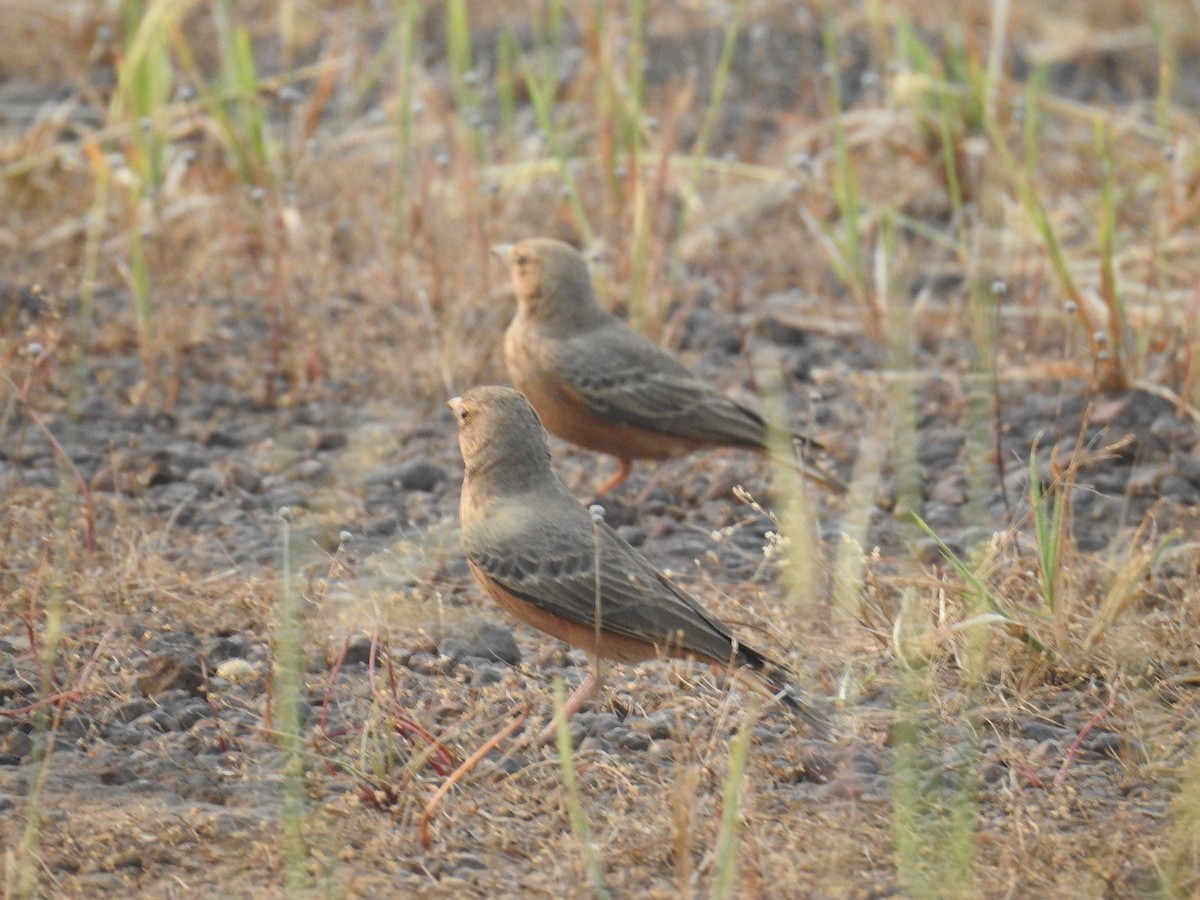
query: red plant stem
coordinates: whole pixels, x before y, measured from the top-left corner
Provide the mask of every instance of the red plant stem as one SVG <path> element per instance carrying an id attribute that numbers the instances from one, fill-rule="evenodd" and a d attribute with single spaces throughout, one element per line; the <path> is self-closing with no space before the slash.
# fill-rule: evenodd
<path id="1" fill-rule="evenodd" d="M 396 713 L 393 726 L 411 745 L 415 746 L 420 742 L 428 751 L 427 758 L 430 765 L 438 775 L 445 777 L 449 774 L 454 762 L 453 756 L 448 749 L 427 730 L 405 716 Z"/>
<path id="2" fill-rule="evenodd" d="M 1026 761 L 1018 761 L 1015 766 L 1018 774 L 1025 778 L 1032 786 L 1045 790 L 1045 784 L 1038 776 L 1033 768 Z"/>
<path id="3" fill-rule="evenodd" d="M 325 691 L 318 721 L 318 727 L 321 732 L 325 732 L 328 719 L 329 708 L 333 698 L 333 690 L 347 655 L 350 639 L 349 632 L 344 641 L 338 656 L 334 664 L 331 668 L 329 682 Z"/>
<path id="4" fill-rule="evenodd" d="M 1115 705 L 1117 696 L 1115 684 L 1109 683 L 1109 698 L 1104 708 L 1093 715 L 1080 731 L 1069 747 L 1061 767 L 1054 779 L 1053 786 L 1057 789 L 1065 778 L 1067 771 L 1086 737 L 1103 719 L 1110 715 Z"/>
<path id="5" fill-rule="evenodd" d="M 511 721 L 478 749 L 456 770 L 451 774 L 430 799 L 423 810 L 419 827 L 420 841 L 423 849 L 428 851 L 432 844 L 432 835 L 430 831 L 431 820 L 447 793 L 488 754 L 519 727 L 526 720 L 531 710 L 527 704 L 514 711 Z"/>
<path id="6" fill-rule="evenodd" d="M 71 690 L 57 691 L 30 704 L 14 709 L 6 709 L 0 710 L 0 716 L 7 716 L 14 717 L 24 715 L 43 707 L 52 705 L 65 706 L 67 702 L 79 699 L 84 695 L 87 684 L 99 661 L 101 650 L 112 634 L 114 629 L 109 629 L 101 637 L 91 655 L 81 671 L 77 686 Z"/>
<path id="7" fill-rule="evenodd" d="M 61 444 L 38 414 L 31 408 L 26 399 L 22 397 L 22 405 L 30 419 L 46 438 L 56 453 L 71 472 L 75 485 L 83 500 L 85 525 L 84 530 L 84 546 L 89 555 L 94 554 L 96 549 L 95 524 L 95 514 L 93 501 L 90 489 L 86 481 Z"/>

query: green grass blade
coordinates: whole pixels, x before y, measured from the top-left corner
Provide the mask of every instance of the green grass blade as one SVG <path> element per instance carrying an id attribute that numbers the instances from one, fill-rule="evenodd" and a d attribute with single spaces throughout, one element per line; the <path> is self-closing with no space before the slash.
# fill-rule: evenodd
<path id="1" fill-rule="evenodd" d="M 556 747 L 567 797 L 567 805 L 572 828 L 583 850 L 586 866 L 594 897 L 606 900 L 611 896 L 605 885 L 603 871 L 582 805 L 568 722 L 563 714 L 564 700 L 564 690 L 562 680 L 556 677 L 553 688 L 554 720 Z"/>
<path id="2" fill-rule="evenodd" d="M 760 706 L 755 700 L 747 707 L 737 734 L 730 744 L 728 769 L 723 786 L 721 819 L 714 853 L 716 870 L 712 894 L 716 898 L 732 897 L 733 885 L 741 833 L 741 804 L 743 793 L 743 784 L 752 746 L 754 727 Z"/>

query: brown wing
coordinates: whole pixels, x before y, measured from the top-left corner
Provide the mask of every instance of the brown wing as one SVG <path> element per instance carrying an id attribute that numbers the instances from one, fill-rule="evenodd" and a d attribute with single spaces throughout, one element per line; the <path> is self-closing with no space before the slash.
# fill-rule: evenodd
<path id="1" fill-rule="evenodd" d="M 721 622 L 708 614 L 696 601 L 664 577 L 605 523 L 594 528 L 588 512 L 568 495 L 552 516 L 527 516 L 524 510 L 512 510 L 513 504 L 496 504 L 486 522 L 464 531 L 463 544 L 470 563 L 513 596 L 551 615 L 594 629 L 598 590 L 602 630 L 717 662 L 754 663 Z M 596 572 L 595 554 L 597 537 L 600 551 L 599 579 Z"/>
<path id="2" fill-rule="evenodd" d="M 692 442 L 763 448 L 766 442 L 766 425 L 760 416 L 702 381 L 658 347 L 617 321 L 602 328 L 557 342 L 550 360 L 568 391 L 596 415 L 621 424 L 668 433 Z"/>

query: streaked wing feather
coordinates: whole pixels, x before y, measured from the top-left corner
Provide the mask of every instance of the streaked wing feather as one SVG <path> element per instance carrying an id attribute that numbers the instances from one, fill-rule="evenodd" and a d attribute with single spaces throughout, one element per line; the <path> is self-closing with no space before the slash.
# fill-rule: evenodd
<path id="1" fill-rule="evenodd" d="M 605 631 L 649 641 L 661 646 L 680 646 L 686 651 L 719 660 L 729 657 L 732 639 L 727 629 L 637 555 L 609 526 L 601 524 L 600 595 L 601 622 Z M 545 611 L 576 623 L 593 626 L 596 603 L 596 582 L 593 547 L 577 533 L 574 540 L 544 536 L 537 561 L 512 551 L 510 546 L 498 542 L 489 547 L 467 547 L 467 555 L 471 562 L 511 593 Z"/>
<path id="2" fill-rule="evenodd" d="M 700 441 L 761 447 L 765 440 L 765 425 L 760 417 L 692 375 L 687 369 L 640 336 L 630 332 L 619 335 L 620 339 L 605 340 L 605 332 L 562 342 L 553 360 L 569 392 L 596 414 L 621 423 Z M 578 359 L 596 360 L 596 365 L 580 366 Z"/>

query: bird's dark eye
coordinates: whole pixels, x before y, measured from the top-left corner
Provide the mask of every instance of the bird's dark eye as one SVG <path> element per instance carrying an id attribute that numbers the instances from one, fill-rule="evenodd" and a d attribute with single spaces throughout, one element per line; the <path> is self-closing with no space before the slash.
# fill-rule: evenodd
<path id="1" fill-rule="evenodd" d="M 470 415 L 470 411 L 465 408 L 460 407 L 457 411 L 458 419 L 460 423 L 465 423 L 469 419 Z"/>
<path id="2" fill-rule="evenodd" d="M 517 265 L 522 267 L 528 264 L 530 260 L 528 256 L 524 254 L 518 254 L 515 260 Z"/>

